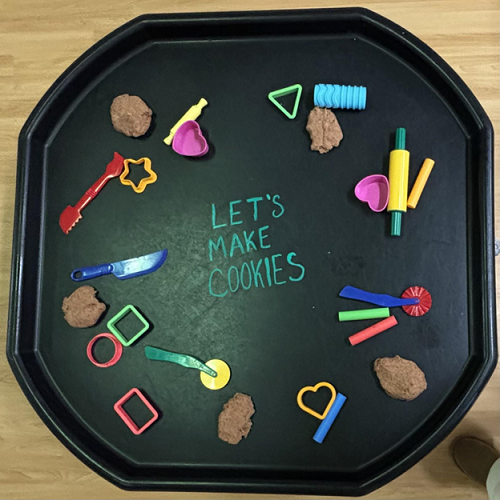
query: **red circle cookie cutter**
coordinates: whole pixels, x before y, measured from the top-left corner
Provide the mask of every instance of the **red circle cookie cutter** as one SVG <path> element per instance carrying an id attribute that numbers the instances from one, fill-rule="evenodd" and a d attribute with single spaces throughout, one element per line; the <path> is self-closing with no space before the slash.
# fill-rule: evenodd
<path id="1" fill-rule="evenodd" d="M 123 346 L 115 336 L 110 333 L 102 333 L 95 336 L 89 343 L 87 347 L 87 355 L 90 361 L 96 366 L 103 368 L 111 367 L 117 363 L 121 357 L 123 350 Z M 107 338 L 112 341 L 115 348 L 114 356 L 108 361 L 104 363 L 100 363 L 94 358 L 93 353 L 93 348 L 96 342 L 102 338 Z"/>
<path id="2" fill-rule="evenodd" d="M 404 291 L 401 297 L 405 299 L 408 298 L 416 298 L 420 299 L 418 304 L 406 306 L 402 306 L 403 309 L 408 315 L 416 317 L 423 316 L 429 311 L 432 306 L 432 298 L 429 292 L 425 288 L 418 286 L 412 286 Z"/>

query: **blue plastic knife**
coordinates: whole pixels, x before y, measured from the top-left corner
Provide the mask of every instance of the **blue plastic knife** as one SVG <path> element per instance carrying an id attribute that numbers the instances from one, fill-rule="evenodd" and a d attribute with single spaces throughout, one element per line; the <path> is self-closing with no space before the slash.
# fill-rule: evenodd
<path id="1" fill-rule="evenodd" d="M 398 298 L 389 295 L 372 293 L 350 286 L 346 286 L 339 292 L 340 297 L 361 301 L 384 307 L 395 307 L 420 304 L 419 298 L 410 298 L 406 299 Z"/>
<path id="2" fill-rule="evenodd" d="M 167 248 L 159 251 L 143 256 L 108 264 L 104 264 L 76 269 L 71 273 L 71 277 L 74 281 L 78 282 L 109 274 L 113 274 L 118 278 L 123 280 L 151 273 L 160 268 L 167 258 L 168 252 Z"/>

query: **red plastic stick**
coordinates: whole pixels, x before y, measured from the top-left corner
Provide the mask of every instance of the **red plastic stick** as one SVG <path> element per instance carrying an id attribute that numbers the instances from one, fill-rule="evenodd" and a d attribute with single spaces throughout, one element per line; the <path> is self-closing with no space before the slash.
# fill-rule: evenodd
<path id="1" fill-rule="evenodd" d="M 390 317 L 378 322 L 371 326 L 349 337 L 350 344 L 354 346 L 398 324 L 398 323 L 394 315 L 390 316 Z"/>

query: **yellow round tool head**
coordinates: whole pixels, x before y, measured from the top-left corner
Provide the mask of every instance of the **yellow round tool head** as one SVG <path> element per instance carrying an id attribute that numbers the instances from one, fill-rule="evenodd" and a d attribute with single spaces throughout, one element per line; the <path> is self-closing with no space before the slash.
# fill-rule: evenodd
<path id="1" fill-rule="evenodd" d="M 221 389 L 227 385 L 229 381 L 231 376 L 231 372 L 229 366 L 223 361 L 218 359 L 214 359 L 206 362 L 205 364 L 217 372 L 217 376 L 213 377 L 203 372 L 200 373 L 200 379 L 204 386 L 211 390 L 217 390 Z"/>

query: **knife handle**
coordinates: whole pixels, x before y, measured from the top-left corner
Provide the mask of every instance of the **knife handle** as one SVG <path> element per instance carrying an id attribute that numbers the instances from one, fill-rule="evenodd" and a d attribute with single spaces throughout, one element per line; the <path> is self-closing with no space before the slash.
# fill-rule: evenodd
<path id="1" fill-rule="evenodd" d="M 93 266 L 76 269 L 71 273 L 71 277 L 75 282 L 79 282 L 105 275 L 111 274 L 113 270 L 113 264 L 103 264 L 101 265 Z"/>

